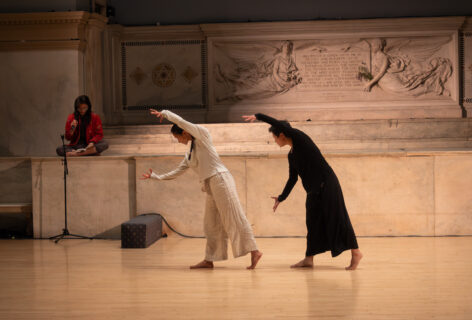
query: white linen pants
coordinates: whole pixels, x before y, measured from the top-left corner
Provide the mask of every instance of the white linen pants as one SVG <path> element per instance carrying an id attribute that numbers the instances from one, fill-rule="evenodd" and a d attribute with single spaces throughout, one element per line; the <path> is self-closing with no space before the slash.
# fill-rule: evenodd
<path id="1" fill-rule="evenodd" d="M 238 197 L 234 180 L 230 172 L 221 172 L 205 180 L 206 202 L 204 221 L 204 232 L 207 240 L 206 249 L 205 260 L 212 261 L 227 260 L 227 240 L 230 239 L 232 246 L 233 255 L 235 258 L 245 255 L 250 252 L 257 249 L 252 229 L 246 217 Z"/>

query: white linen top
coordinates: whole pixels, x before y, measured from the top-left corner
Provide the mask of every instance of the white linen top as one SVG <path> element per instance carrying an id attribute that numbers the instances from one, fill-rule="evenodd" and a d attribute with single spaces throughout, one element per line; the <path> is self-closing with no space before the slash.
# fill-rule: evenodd
<path id="1" fill-rule="evenodd" d="M 189 161 L 189 153 L 187 151 L 183 160 L 176 169 L 164 174 L 157 174 L 152 171 L 151 178 L 161 180 L 167 180 L 174 179 L 185 172 L 189 167 L 196 171 L 199 176 L 200 183 L 220 172 L 227 172 L 228 170 L 223 164 L 212 143 L 212 140 L 208 130 L 202 126 L 188 122 L 179 116 L 167 110 L 160 111 L 165 118 L 177 125 L 182 129 L 189 133 L 194 139 L 194 146 Z"/>

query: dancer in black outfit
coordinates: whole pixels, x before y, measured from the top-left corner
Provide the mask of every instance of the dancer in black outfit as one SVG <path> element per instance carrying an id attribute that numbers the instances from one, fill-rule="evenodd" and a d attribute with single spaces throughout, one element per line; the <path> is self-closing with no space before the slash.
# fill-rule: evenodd
<path id="1" fill-rule="evenodd" d="M 258 114 L 242 117 L 247 121 L 253 122 L 257 119 L 271 125 L 269 130 L 273 135 L 275 141 L 280 147 L 290 145 L 291 149 L 288 155 L 289 165 L 289 178 L 283 191 L 278 197 L 272 197 L 275 201 L 273 209 L 274 213 L 280 202 L 286 199 L 300 176 L 303 186 L 307 193 L 306 206 L 307 246 L 305 258 L 290 267 L 313 267 L 313 259 L 314 255 L 330 250 L 333 258 L 350 248 L 352 256 L 350 265 L 345 270 L 355 270 L 363 256 L 359 249 L 354 231 L 350 221 L 339 182 L 334 172 L 322 155 L 320 151 L 310 137 L 303 132 L 294 128 L 286 121 L 280 121 L 263 114 Z"/>

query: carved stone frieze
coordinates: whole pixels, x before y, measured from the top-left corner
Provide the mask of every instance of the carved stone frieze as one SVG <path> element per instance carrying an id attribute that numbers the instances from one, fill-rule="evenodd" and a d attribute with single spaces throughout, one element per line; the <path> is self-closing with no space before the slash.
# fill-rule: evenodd
<path id="1" fill-rule="evenodd" d="M 77 49 L 84 50 L 86 46 L 86 42 L 88 35 L 88 29 L 95 28 L 105 29 L 107 18 L 100 15 L 79 11 L 77 12 L 58 12 L 36 13 L 6 14 L 0 14 L 0 50 L 28 50 L 37 49 L 42 50 L 49 49 L 53 50 L 62 49 Z"/>

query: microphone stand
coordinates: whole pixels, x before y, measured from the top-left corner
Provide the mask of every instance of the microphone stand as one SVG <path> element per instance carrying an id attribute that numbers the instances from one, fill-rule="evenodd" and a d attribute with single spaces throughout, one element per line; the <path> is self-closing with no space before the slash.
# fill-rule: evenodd
<path id="1" fill-rule="evenodd" d="M 64 169 L 64 192 L 65 214 L 65 226 L 63 230 L 62 234 L 57 235 L 49 238 L 51 240 L 56 240 L 53 242 L 58 243 L 60 240 L 65 239 L 94 239 L 91 237 L 83 236 L 81 235 L 71 234 L 68 229 L 67 222 L 67 181 L 68 169 L 66 152 L 64 139 L 64 135 L 62 134 L 61 134 L 64 156 L 62 160 L 62 162 Z"/>

